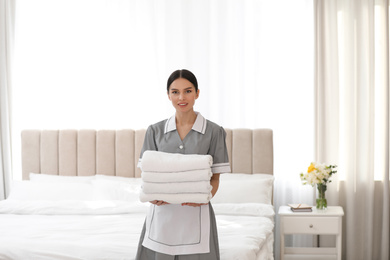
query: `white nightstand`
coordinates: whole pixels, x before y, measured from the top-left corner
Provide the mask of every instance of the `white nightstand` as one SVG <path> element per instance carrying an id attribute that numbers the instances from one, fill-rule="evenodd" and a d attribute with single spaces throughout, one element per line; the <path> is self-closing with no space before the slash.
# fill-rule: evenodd
<path id="1" fill-rule="evenodd" d="M 281 259 L 281 260 L 294 259 L 322 259 L 320 260 L 336 259 L 341 260 L 342 236 L 342 216 L 344 215 L 343 208 L 338 206 L 329 206 L 326 211 L 317 211 L 314 206 L 312 212 L 292 212 L 288 206 L 281 206 L 278 213 L 280 217 Z M 309 247 L 305 248 L 299 248 L 285 247 L 285 234 L 291 234 L 336 235 L 336 247 L 334 248 Z"/>

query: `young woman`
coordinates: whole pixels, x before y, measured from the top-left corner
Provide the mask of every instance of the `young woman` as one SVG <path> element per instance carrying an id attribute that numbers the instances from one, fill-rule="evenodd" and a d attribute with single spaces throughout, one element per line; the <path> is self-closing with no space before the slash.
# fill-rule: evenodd
<path id="1" fill-rule="evenodd" d="M 219 188 L 219 173 L 230 172 L 227 150 L 225 140 L 226 134 L 223 128 L 205 118 L 199 113 L 194 111 L 194 104 L 200 93 L 196 77 L 192 72 L 183 69 L 174 71 L 167 80 L 167 91 L 168 97 L 177 112 L 170 118 L 149 126 L 146 133 L 141 155 L 141 161 L 144 151 L 151 150 L 173 153 L 211 155 L 213 159 L 211 183 L 212 187 L 212 192 L 213 197 Z M 217 230 L 215 216 L 211 204 L 184 203 L 179 206 L 156 200 L 151 202 L 152 217 L 150 214 L 146 217 L 153 218 L 152 222 L 146 220 L 141 234 L 136 260 L 220 260 Z"/>

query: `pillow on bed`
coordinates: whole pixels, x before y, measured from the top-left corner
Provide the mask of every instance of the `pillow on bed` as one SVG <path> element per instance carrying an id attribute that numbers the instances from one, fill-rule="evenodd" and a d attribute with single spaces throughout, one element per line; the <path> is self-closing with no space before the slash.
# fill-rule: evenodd
<path id="1" fill-rule="evenodd" d="M 257 203 L 272 204 L 273 183 L 274 179 L 273 175 L 265 174 L 244 174 L 238 173 L 230 174 L 226 173 L 220 175 L 220 181 L 218 190 L 216 194 L 211 201 L 213 204 L 218 203 Z"/>
<path id="2" fill-rule="evenodd" d="M 94 178 L 95 180 L 95 176 L 64 176 L 48 174 L 38 173 L 30 173 L 29 175 L 30 181 L 35 182 L 50 182 L 48 183 L 59 182 L 63 183 L 65 182 L 80 183 L 91 182 Z"/>
<path id="3" fill-rule="evenodd" d="M 15 200 L 48 200 L 52 201 L 59 200 L 81 200 L 85 201 L 90 200 L 95 200 L 94 191 L 93 187 L 91 183 L 82 183 L 62 182 L 64 183 L 56 182 L 44 182 L 22 181 L 12 181 L 11 186 L 10 193 L 8 199 Z"/>
<path id="4" fill-rule="evenodd" d="M 96 176 L 95 174 L 95 179 L 98 180 L 105 180 L 109 181 L 122 182 L 132 184 L 140 184 L 141 178 L 132 178 L 128 177 L 114 176 L 98 174 Z"/>
<path id="5" fill-rule="evenodd" d="M 109 180 L 104 178 L 105 179 L 100 179 L 92 181 L 95 191 L 94 190 L 96 200 L 119 200 L 123 201 L 134 202 L 139 201 L 139 193 L 141 189 L 141 178 L 128 178 L 132 180 L 121 181 L 117 179 L 113 180 Z M 114 177 L 117 178 L 119 177 Z"/>

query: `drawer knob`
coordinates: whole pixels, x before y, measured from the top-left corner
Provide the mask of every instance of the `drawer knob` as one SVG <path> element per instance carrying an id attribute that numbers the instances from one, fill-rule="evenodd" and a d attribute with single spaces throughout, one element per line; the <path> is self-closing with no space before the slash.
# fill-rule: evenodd
<path id="1" fill-rule="evenodd" d="M 309 227 L 312 228 L 313 228 L 313 225 L 311 223 Z"/>

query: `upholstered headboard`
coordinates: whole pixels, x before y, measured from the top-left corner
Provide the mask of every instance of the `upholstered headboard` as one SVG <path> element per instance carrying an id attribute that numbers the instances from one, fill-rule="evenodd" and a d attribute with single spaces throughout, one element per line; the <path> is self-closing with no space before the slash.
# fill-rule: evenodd
<path id="1" fill-rule="evenodd" d="M 99 174 L 128 177 L 140 177 L 141 172 L 137 165 L 146 129 L 140 130 L 125 129 L 121 130 L 22 130 L 22 165 L 23 179 L 29 179 L 29 172 L 73 176 L 85 176 Z M 226 140 L 231 167 L 233 173 L 260 173 L 273 174 L 273 133 L 271 129 L 225 129 L 227 133 Z"/>

